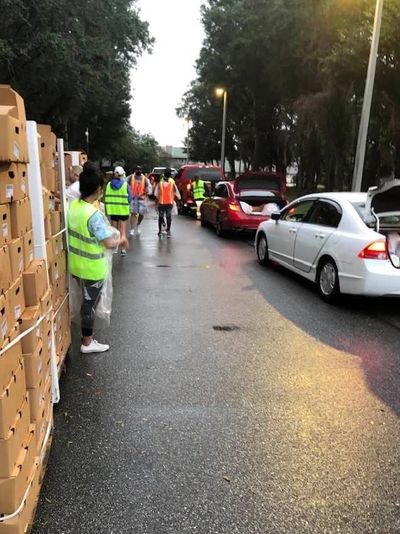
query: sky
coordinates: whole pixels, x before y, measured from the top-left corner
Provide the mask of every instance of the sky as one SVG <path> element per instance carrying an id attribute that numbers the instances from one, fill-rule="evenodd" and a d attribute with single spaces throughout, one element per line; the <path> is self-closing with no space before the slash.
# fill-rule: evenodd
<path id="1" fill-rule="evenodd" d="M 204 36 L 200 18 L 200 7 L 203 0 L 138 0 L 137 4 L 141 13 L 141 18 L 150 24 L 150 34 L 156 39 L 151 56 L 147 54 L 139 58 L 137 68 L 131 72 L 132 88 L 132 113 L 131 122 L 134 128 L 142 133 L 151 133 L 161 145 L 182 146 L 187 130 L 185 122 L 177 117 L 175 110 L 180 103 L 183 95 L 196 75 L 194 65 L 198 57 Z"/>

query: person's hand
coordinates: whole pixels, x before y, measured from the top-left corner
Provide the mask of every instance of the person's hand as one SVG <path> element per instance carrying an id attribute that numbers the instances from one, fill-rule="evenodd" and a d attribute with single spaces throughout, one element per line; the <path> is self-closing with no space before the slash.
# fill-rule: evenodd
<path id="1" fill-rule="evenodd" d="M 121 248 L 127 249 L 128 247 L 129 249 L 129 242 L 127 238 L 126 237 L 122 237 L 120 240 L 120 244 Z"/>

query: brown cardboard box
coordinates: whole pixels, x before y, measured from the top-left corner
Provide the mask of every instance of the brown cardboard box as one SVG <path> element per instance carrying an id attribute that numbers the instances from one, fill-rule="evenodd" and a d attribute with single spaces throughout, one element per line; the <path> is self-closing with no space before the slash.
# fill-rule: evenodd
<path id="1" fill-rule="evenodd" d="M 42 162 L 53 166 L 56 158 L 56 136 L 51 130 L 51 125 L 38 124 L 37 126 L 38 132 L 41 137 L 40 143 L 42 152 Z"/>
<path id="2" fill-rule="evenodd" d="M 82 152 L 79 155 L 79 164 L 82 166 L 88 161 L 88 157 L 86 153 Z"/>
<path id="3" fill-rule="evenodd" d="M 51 194 L 49 190 L 46 187 L 42 186 L 43 205 L 44 213 L 44 217 L 45 217 L 49 214 L 51 205 Z"/>
<path id="4" fill-rule="evenodd" d="M 46 240 L 50 239 L 52 236 L 52 234 L 51 217 L 49 213 L 44 219 L 44 223 L 45 235 Z"/>
<path id="5" fill-rule="evenodd" d="M 52 301 L 54 310 L 57 310 L 60 304 L 61 299 L 65 296 L 66 292 L 66 279 L 67 279 L 65 274 L 63 274 L 54 282 L 52 290 L 53 290 Z"/>
<path id="6" fill-rule="evenodd" d="M 9 203 L 16 200 L 20 200 L 25 196 L 25 192 L 21 183 L 21 174 L 26 174 L 26 164 L 10 163 L 0 163 L 0 204 Z M 26 184 L 27 178 L 27 176 L 24 181 L 24 184 Z M 26 185 L 25 186 L 26 191 Z"/>
<path id="7" fill-rule="evenodd" d="M 42 180 L 42 184 L 50 191 L 53 192 L 57 190 L 56 173 L 56 171 L 54 167 L 46 166 L 46 164 L 42 164 L 41 169 Z"/>
<path id="8" fill-rule="evenodd" d="M 18 456 L 26 440 L 30 425 L 30 411 L 27 397 L 16 414 L 10 430 L 5 439 L 0 439 L 0 456 L 1 460 L 0 465 L 0 478 L 10 477 L 17 463 Z"/>
<path id="9" fill-rule="evenodd" d="M 32 229 L 32 219 L 30 201 L 28 197 L 25 197 L 24 199 L 10 203 L 11 221 L 11 234 L 13 239 L 23 236 L 24 234 Z"/>
<path id="10" fill-rule="evenodd" d="M 61 276 L 65 275 L 66 271 L 66 255 L 63 251 L 60 255 L 55 258 L 50 266 L 49 271 L 50 283 L 54 285 Z"/>
<path id="11" fill-rule="evenodd" d="M 34 306 L 39 304 L 41 299 L 47 290 L 47 281 L 46 264 L 45 260 L 34 260 L 26 271 L 23 272 L 23 281 L 25 300 L 26 306 Z"/>
<path id="12" fill-rule="evenodd" d="M 15 108 L 8 106 L 0 106 L 0 130 L 2 134 L 0 138 L 0 161 L 5 162 L 17 162 L 28 163 L 28 154 L 26 130 L 25 124 L 12 116 L 13 111 Z"/>
<path id="13" fill-rule="evenodd" d="M 55 238 L 52 237 L 46 241 L 46 252 L 48 265 L 50 265 L 53 261 L 55 257 L 54 249 L 55 245 Z"/>
<path id="14" fill-rule="evenodd" d="M 0 84 L 0 105 L 11 106 L 15 108 L 13 116 L 14 116 L 23 122 L 26 122 L 25 105 L 24 100 L 10 85 L 6 84 Z"/>
<path id="15" fill-rule="evenodd" d="M 10 209 L 8 205 L 0 205 L 0 247 L 10 242 L 12 238 L 11 233 L 11 218 Z"/>
<path id="16" fill-rule="evenodd" d="M 13 240 L 12 240 L 8 246 L 9 248 L 10 254 L 11 272 L 13 280 L 16 280 L 22 273 L 24 269 L 23 238 L 18 238 Z"/>
<path id="17" fill-rule="evenodd" d="M 0 390 L 0 439 L 6 439 L 13 424 L 17 412 L 22 405 L 26 394 L 26 389 L 25 374 L 22 360 L 6 387 Z"/>
<path id="18" fill-rule="evenodd" d="M 0 294 L 6 292 L 9 288 L 12 282 L 10 261 L 9 250 L 7 246 L 2 246 L 4 247 L 0 247 Z"/>
<path id="19" fill-rule="evenodd" d="M 40 418 L 44 408 L 45 402 L 45 393 L 44 395 L 45 387 L 45 378 L 42 372 L 39 383 L 34 387 L 28 389 L 29 401 L 30 407 L 31 423 L 35 423 Z"/>
<path id="20" fill-rule="evenodd" d="M 42 454 L 46 451 L 42 451 L 44 440 L 49 427 L 53 422 L 53 408 L 52 404 L 50 399 L 50 401 L 43 411 L 42 418 L 36 422 L 36 430 L 37 452 L 38 455 Z M 50 383 L 50 396 L 51 394 L 51 381 Z"/>
<path id="21" fill-rule="evenodd" d="M 10 314 L 9 303 L 4 294 L 0 295 L 0 341 L 1 343 L 6 339 L 11 328 Z M 0 357 L 0 369 L 1 367 L 1 355 Z"/>
<path id="22" fill-rule="evenodd" d="M 8 297 L 10 305 L 10 319 L 12 325 L 14 322 L 19 320 L 21 316 L 25 309 L 25 302 L 23 286 L 22 277 L 19 277 L 11 286 L 6 294 L 6 298 Z"/>
<path id="23" fill-rule="evenodd" d="M 51 288 L 49 288 L 40 300 L 40 304 L 41 314 L 43 316 L 47 316 L 50 309 L 52 305 L 52 293 Z"/>
<path id="24" fill-rule="evenodd" d="M 31 229 L 30 231 L 23 235 L 23 241 L 24 263 L 24 270 L 27 270 L 34 259 L 34 249 L 33 232 Z"/>
<path id="25" fill-rule="evenodd" d="M 9 339 L 10 343 L 20 335 L 20 327 L 19 322 L 15 322 L 10 331 L 9 335 Z"/>
<path id="26" fill-rule="evenodd" d="M 0 391 L 4 390 L 10 382 L 12 376 L 17 368 L 21 365 L 22 355 L 21 343 L 16 343 L 8 348 L 5 352 L 2 353 L 0 357 Z M 9 344 L 8 340 L 1 345 L 0 346 L 0 350 L 5 349 Z"/>
<path id="27" fill-rule="evenodd" d="M 36 445 L 35 426 L 31 424 L 30 430 L 24 442 L 24 446 L 21 450 L 17 460 L 17 464 L 10 478 L 4 478 L 0 479 L 0 510 L 5 514 L 12 514 L 20 505 L 27 488 L 30 481 L 30 477 L 35 460 L 36 454 Z"/>
<path id="28" fill-rule="evenodd" d="M 65 244 L 65 233 L 63 233 L 63 234 L 56 237 L 54 243 L 54 250 L 55 256 L 62 254 L 60 253 L 66 249 Z"/>
<path id="29" fill-rule="evenodd" d="M 20 319 L 20 329 L 22 333 L 30 328 L 35 325 L 41 316 L 41 311 L 39 305 L 26 308 Z M 28 354 L 34 352 L 38 344 L 42 337 L 41 323 L 36 328 L 26 335 L 21 339 L 22 350 L 24 354 Z"/>
<path id="30" fill-rule="evenodd" d="M 44 361 L 48 361 L 51 356 L 52 340 L 52 321 L 50 320 L 44 320 L 42 323 L 42 332 L 41 337 L 42 335 L 43 351 L 43 357 Z"/>
<path id="31" fill-rule="evenodd" d="M 62 216 L 61 212 L 57 211 L 50 212 L 51 220 L 52 235 L 56 235 L 57 234 L 61 231 L 62 223 Z"/>
<path id="32" fill-rule="evenodd" d="M 43 375 L 44 367 L 43 354 L 43 344 L 41 340 L 35 349 L 34 353 L 23 354 L 25 373 L 27 388 L 35 388 L 40 382 Z"/>
<path id="33" fill-rule="evenodd" d="M 27 498 L 19 514 L 8 520 L 0 523 L 0 534 L 27 534 L 33 521 L 40 489 L 40 474 L 42 470 L 39 467 L 39 458 L 36 456 L 29 479 L 33 481 L 27 496 Z"/>
<path id="34" fill-rule="evenodd" d="M 27 165 L 23 163 L 18 163 L 17 165 L 19 178 L 20 186 L 20 190 L 22 195 L 21 198 L 26 197 L 24 196 L 29 196 L 29 187 L 28 172 Z"/>

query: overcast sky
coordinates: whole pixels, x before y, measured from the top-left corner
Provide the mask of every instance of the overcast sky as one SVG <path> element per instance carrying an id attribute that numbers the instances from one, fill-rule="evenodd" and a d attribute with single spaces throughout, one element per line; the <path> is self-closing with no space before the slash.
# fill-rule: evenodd
<path id="1" fill-rule="evenodd" d="M 141 18 L 149 22 L 151 35 L 156 39 L 152 55 L 147 54 L 139 59 L 137 69 L 132 72 L 132 87 L 133 93 L 131 125 L 142 133 L 151 133 L 162 146 L 166 145 L 181 146 L 186 135 L 186 127 L 181 119 L 177 118 L 175 111 L 190 83 L 195 77 L 194 63 L 198 57 L 204 36 L 200 18 L 200 7 L 203 0 L 138 0 L 137 4 L 141 11 Z"/>

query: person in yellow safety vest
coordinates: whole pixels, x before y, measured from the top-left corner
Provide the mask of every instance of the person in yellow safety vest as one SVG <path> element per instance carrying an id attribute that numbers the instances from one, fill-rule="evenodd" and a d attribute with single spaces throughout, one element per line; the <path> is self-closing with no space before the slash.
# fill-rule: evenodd
<path id="1" fill-rule="evenodd" d="M 104 200 L 106 215 L 110 218 L 112 226 L 118 229 L 121 233 L 121 237 L 126 238 L 126 228 L 130 213 L 130 209 L 131 195 L 125 177 L 125 171 L 121 166 L 117 166 L 114 171 L 114 177 L 107 185 L 105 191 Z M 121 249 L 121 256 L 126 256 L 126 249 L 125 247 Z"/>
<path id="2" fill-rule="evenodd" d="M 146 209 L 146 197 L 151 191 L 151 185 L 148 179 L 142 172 L 141 168 L 138 165 L 132 175 L 128 177 L 128 184 L 131 194 L 131 207 L 130 205 L 131 217 L 130 221 L 131 223 L 130 235 L 140 235 L 140 231 L 139 227 L 143 220 Z"/>
<path id="3" fill-rule="evenodd" d="M 99 171 L 93 165 L 85 167 L 80 176 L 80 198 L 70 201 L 67 215 L 68 227 L 68 267 L 71 274 L 78 283 L 82 292 L 81 323 L 82 335 L 81 352 L 86 354 L 104 352 L 109 350 L 109 345 L 100 343 L 93 338 L 93 331 L 95 311 L 100 299 L 101 291 L 109 269 L 107 259 L 105 255 L 105 250 L 127 245 L 126 238 L 118 239 L 113 237 L 108 221 L 95 205 L 103 193 L 104 180 Z"/>
<path id="4" fill-rule="evenodd" d="M 199 178 L 200 177 L 196 175 L 192 183 L 193 198 L 196 204 L 196 213 L 197 219 L 200 219 L 200 209 L 203 201 L 204 201 L 206 190 L 205 186 L 204 181 Z"/>
<path id="5" fill-rule="evenodd" d="M 179 200 L 181 197 L 178 189 L 171 175 L 171 169 L 167 168 L 164 172 L 164 176 L 162 177 L 155 190 L 155 194 L 158 207 L 159 218 L 158 219 L 158 236 L 161 237 L 162 233 L 162 229 L 164 222 L 164 216 L 166 219 L 166 229 L 167 237 L 171 237 L 172 209 L 175 201 L 175 197 Z"/>

